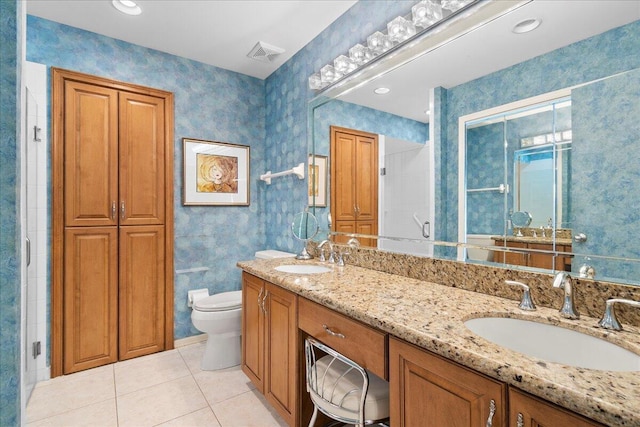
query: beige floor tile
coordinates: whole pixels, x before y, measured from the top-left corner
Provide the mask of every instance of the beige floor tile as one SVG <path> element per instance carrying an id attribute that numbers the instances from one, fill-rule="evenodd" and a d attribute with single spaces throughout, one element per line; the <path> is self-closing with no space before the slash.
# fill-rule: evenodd
<path id="1" fill-rule="evenodd" d="M 201 390 L 210 405 L 217 403 L 242 394 L 255 388 L 251 382 L 241 370 L 240 366 L 214 371 L 200 371 L 193 375 Z"/>
<path id="2" fill-rule="evenodd" d="M 93 404 L 76 409 L 57 415 L 27 424 L 27 427 L 80 427 L 84 426 L 89 427 L 112 427 L 117 426 L 117 416 L 115 398 L 105 401 Z"/>
<path id="3" fill-rule="evenodd" d="M 138 358 L 115 364 L 114 369 L 117 395 L 121 395 L 190 375 L 190 373 L 180 353 L 176 350 L 172 350 Z"/>
<path id="4" fill-rule="evenodd" d="M 195 374 L 201 372 L 200 366 L 205 347 L 206 342 L 192 344 L 184 347 L 177 348 L 180 354 L 181 354 L 184 360 L 192 374 Z"/>
<path id="5" fill-rule="evenodd" d="M 253 390 L 230 399 L 212 405 L 213 410 L 222 427 L 286 427 L 287 425 L 269 406 L 269 405 L 257 391 Z"/>
<path id="6" fill-rule="evenodd" d="M 113 370 L 112 366 L 108 366 L 79 373 L 59 377 L 37 384 L 28 403 L 26 414 L 27 423 L 50 417 L 93 404 L 115 398 L 115 390 Z"/>
<path id="7" fill-rule="evenodd" d="M 133 426 L 137 427 L 146 426 L 152 426 L 169 421 L 207 407 L 207 403 L 193 377 L 189 376 L 177 379 L 123 395 L 117 395 L 118 421 L 119 427 Z"/>
<path id="8" fill-rule="evenodd" d="M 189 414 L 158 425 L 157 427 L 220 427 L 220 424 L 216 418 L 211 408 L 208 407 Z"/>

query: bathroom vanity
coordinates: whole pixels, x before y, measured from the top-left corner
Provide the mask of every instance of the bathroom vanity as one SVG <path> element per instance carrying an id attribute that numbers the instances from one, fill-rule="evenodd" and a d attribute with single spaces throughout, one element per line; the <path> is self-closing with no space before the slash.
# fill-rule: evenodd
<path id="1" fill-rule="evenodd" d="M 571 271 L 572 256 L 571 253 L 572 247 L 570 238 L 556 238 L 554 243 L 553 239 L 548 237 L 519 236 L 493 236 L 494 245 L 501 248 L 507 248 L 507 251 L 502 252 L 495 251 L 493 262 L 503 262 L 507 264 L 546 269 L 554 269 L 567 271 Z M 510 249 L 516 249 L 516 251 L 508 251 Z"/>
<path id="2" fill-rule="evenodd" d="M 536 312 L 520 311 L 516 301 L 354 266 L 332 267 L 330 272 L 304 275 L 278 272 L 274 268 L 284 263 L 293 264 L 301 261 L 260 260 L 237 263 L 243 270 L 243 351 L 242 369 L 289 425 L 307 426 L 311 407 L 305 391 L 303 342 L 306 335 L 315 337 L 390 382 L 391 424 L 395 426 L 441 425 L 498 426 L 586 426 L 605 425 L 628 426 L 640 424 L 640 391 L 637 386 L 637 372 L 598 371 L 545 362 L 496 345 L 472 333 L 464 324 L 467 319 L 490 316 L 537 320 L 603 337 L 640 354 L 640 328 L 625 325 L 625 332 L 614 333 L 594 328 L 598 319 L 583 316 L 581 320 L 569 321 L 558 316 L 557 310 L 540 306 Z"/>

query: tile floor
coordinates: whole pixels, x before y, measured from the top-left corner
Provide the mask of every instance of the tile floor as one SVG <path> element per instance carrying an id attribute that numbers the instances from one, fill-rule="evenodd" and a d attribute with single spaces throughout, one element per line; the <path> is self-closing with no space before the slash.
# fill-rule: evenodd
<path id="1" fill-rule="evenodd" d="M 204 344 L 197 343 L 176 349 L 52 379 L 37 384 L 27 406 L 26 417 L 28 427 L 50 426 L 61 427 L 85 426 L 98 427 L 153 426 L 272 427 L 287 426 L 283 421 L 270 407 L 241 370 L 240 366 L 218 371 L 202 371 L 199 366 Z"/>

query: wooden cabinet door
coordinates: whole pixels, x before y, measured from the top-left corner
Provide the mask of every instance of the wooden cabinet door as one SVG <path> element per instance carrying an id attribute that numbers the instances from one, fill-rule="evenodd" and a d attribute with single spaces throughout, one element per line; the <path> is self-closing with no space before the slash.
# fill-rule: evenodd
<path id="1" fill-rule="evenodd" d="M 119 349 L 120 361 L 165 350 L 165 337 L 164 322 L 165 308 L 164 247 L 165 243 L 164 226 L 129 226 L 120 228 L 119 236 L 120 256 L 119 295 Z"/>
<path id="2" fill-rule="evenodd" d="M 262 307 L 263 299 L 265 291 L 265 286 L 262 280 L 243 271 L 242 312 L 242 332 L 241 366 L 242 370 L 249 378 L 260 392 L 264 392 L 264 313 Z"/>
<path id="3" fill-rule="evenodd" d="M 506 426 L 506 386 L 473 371 L 412 345 L 396 339 L 390 339 L 389 373 L 390 377 L 390 411 L 392 425 L 397 426 L 417 427 L 421 426 L 428 427 L 454 426 L 459 427 L 484 427 L 488 425 L 495 427 Z"/>
<path id="4" fill-rule="evenodd" d="M 119 135 L 120 167 L 120 190 L 119 207 L 120 225 L 158 225 L 164 223 L 165 202 L 164 198 L 165 178 L 165 124 L 164 99 L 121 91 L 119 101 L 120 130 Z"/>
<path id="5" fill-rule="evenodd" d="M 332 217 L 335 222 L 340 221 L 351 221 L 356 220 L 356 189 L 354 181 L 355 177 L 356 159 L 356 136 L 352 134 L 332 129 L 333 134 L 331 140 L 331 201 Z"/>
<path id="6" fill-rule="evenodd" d="M 117 361 L 118 355 L 117 347 L 118 303 L 118 270 L 117 266 L 118 248 L 118 238 L 117 227 L 84 227 L 82 228 L 66 228 L 64 235 L 64 314 L 63 330 L 64 340 L 63 374 L 67 374 Z"/>
<path id="7" fill-rule="evenodd" d="M 359 221 L 377 221 L 378 215 L 378 149 L 377 140 L 374 136 L 360 135 L 356 135 L 356 158 L 354 183 L 355 187 L 356 207 L 356 219 Z M 377 228 L 373 234 L 377 234 Z"/>
<path id="8" fill-rule="evenodd" d="M 265 318 L 265 374 L 264 393 L 267 399 L 289 425 L 294 425 L 297 415 L 296 411 L 297 391 L 297 338 L 297 299 L 296 295 L 270 283 L 266 283 Z"/>
<path id="9" fill-rule="evenodd" d="M 377 231 L 378 229 L 377 225 L 377 221 L 356 221 L 356 233 L 366 235 L 377 235 Z M 357 239 L 360 241 L 361 246 L 368 247 L 377 247 L 377 239 L 371 238 L 363 238 L 361 237 Z"/>
<path id="10" fill-rule="evenodd" d="M 552 253 L 546 254 L 547 253 L 529 252 L 529 266 L 532 267 L 548 269 L 554 269 L 554 258 L 556 258 Z M 553 244 L 543 244 L 529 243 L 527 248 L 540 251 L 553 251 Z M 555 269 L 560 270 L 564 270 L 564 265 L 560 266 L 555 266 Z"/>
<path id="11" fill-rule="evenodd" d="M 64 85 L 64 211 L 64 226 L 106 226 L 117 225 L 118 181 L 118 90 L 72 81 L 66 81 Z"/>
<path id="12" fill-rule="evenodd" d="M 535 397 L 524 393 L 514 388 L 509 388 L 509 426 L 517 427 L 593 427 L 602 425 Z"/>

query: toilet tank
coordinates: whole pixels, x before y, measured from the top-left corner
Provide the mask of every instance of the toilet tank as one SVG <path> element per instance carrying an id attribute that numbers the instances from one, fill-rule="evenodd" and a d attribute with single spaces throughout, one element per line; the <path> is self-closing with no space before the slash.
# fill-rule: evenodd
<path id="1" fill-rule="evenodd" d="M 292 258 L 296 256 L 295 254 L 276 250 L 264 250 L 255 252 L 255 259 L 266 259 L 287 258 Z"/>

